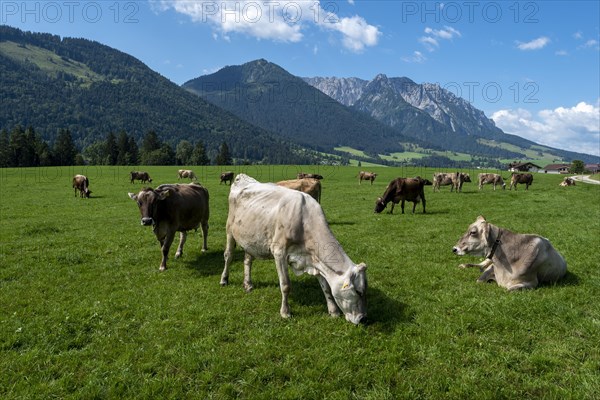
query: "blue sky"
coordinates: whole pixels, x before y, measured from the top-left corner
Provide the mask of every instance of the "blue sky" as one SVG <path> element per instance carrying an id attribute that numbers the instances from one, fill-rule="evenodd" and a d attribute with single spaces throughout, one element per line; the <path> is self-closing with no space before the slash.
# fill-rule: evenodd
<path id="1" fill-rule="evenodd" d="M 217 70 L 223 66 L 240 64 L 263 57 L 298 76 L 332 76 L 371 79 L 380 72 L 392 77 L 405 76 L 417 82 L 434 82 L 471 102 L 506 132 L 520 135 L 546 145 L 600 155 L 600 2 L 594 1 L 490 1 L 452 1 L 442 2 L 342 0 L 338 1 L 286 0 L 192 1 L 188 0 L 110 1 L 19 1 L 3 0 L 0 4 L 1 23 L 28 30 L 95 40 L 133 55 L 177 84 Z"/>

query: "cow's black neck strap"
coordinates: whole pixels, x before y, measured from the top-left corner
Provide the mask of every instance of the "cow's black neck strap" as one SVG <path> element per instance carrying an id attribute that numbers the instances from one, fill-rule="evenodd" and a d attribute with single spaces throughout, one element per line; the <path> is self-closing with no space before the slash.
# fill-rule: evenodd
<path id="1" fill-rule="evenodd" d="M 500 239 L 502 235 L 502 231 L 500 228 L 496 239 L 494 243 L 490 252 L 486 258 L 488 259 L 492 259 L 493 256 L 498 247 L 501 243 Z"/>

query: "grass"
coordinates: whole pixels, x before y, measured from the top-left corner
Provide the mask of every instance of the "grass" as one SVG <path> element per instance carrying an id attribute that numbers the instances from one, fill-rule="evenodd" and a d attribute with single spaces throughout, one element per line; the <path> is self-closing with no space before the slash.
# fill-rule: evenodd
<path id="1" fill-rule="evenodd" d="M 183 259 L 169 259 L 169 270 L 159 274 L 160 251 L 150 228 L 140 226 L 137 205 L 126 194 L 143 186 L 128 182 L 128 167 L 0 169 L 0 397 L 4 399 L 89 398 L 395 399 L 436 398 L 461 399 L 566 398 L 593 399 L 600 389 L 600 269 L 597 244 L 600 231 L 600 186 L 579 184 L 568 189 L 557 186 L 563 176 L 537 173 L 529 191 L 492 191 L 488 185 L 480 193 L 474 183 L 465 184 L 463 194 L 450 193 L 447 187 L 435 194 L 426 186 L 427 214 L 418 213 L 373 214 L 374 200 L 396 176 L 431 176 L 432 169 L 373 168 L 379 174 L 374 184 L 357 185 L 358 167 L 300 166 L 247 166 L 225 168 L 247 173 L 264 182 L 292 178 L 300 171 L 321 173 L 324 177 L 322 204 L 333 232 L 353 261 L 368 263 L 370 324 L 358 328 L 343 320 L 330 318 L 317 280 L 310 276 L 292 277 L 291 320 L 279 318 L 280 295 L 273 261 L 255 261 L 253 293 L 246 294 L 242 288 L 243 271 L 241 250 L 237 252 L 228 287 L 219 287 L 224 245 L 228 186 L 218 184 L 220 167 L 192 167 L 210 193 L 209 252 L 200 253 L 201 234 L 190 234 Z M 478 260 L 453 256 L 451 248 L 479 213 L 491 222 L 518 232 L 536 233 L 549 238 L 567 260 L 569 273 L 561 283 L 512 294 L 494 284 L 475 284 L 479 271 L 457 269 L 459 262 Z M 92 199 L 74 198 L 70 180 L 76 172 L 89 176 Z M 145 167 L 156 183 L 176 182 L 176 167 Z"/>
<path id="2" fill-rule="evenodd" d="M 507 143 L 500 142 L 500 143 L 493 140 L 482 139 L 478 139 L 478 142 L 493 147 L 498 147 L 510 151 L 524 154 L 523 158 L 536 164 L 543 168 L 544 166 L 563 161 L 560 157 L 548 152 L 550 149 L 544 147 L 539 145 L 532 145 L 530 149 L 526 149 Z M 514 161 L 513 159 L 502 159 L 501 162 L 507 164 Z"/>

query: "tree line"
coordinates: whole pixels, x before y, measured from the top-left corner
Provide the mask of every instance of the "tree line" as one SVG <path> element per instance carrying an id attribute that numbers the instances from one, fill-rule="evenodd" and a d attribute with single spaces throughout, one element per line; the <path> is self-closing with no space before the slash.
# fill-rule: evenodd
<path id="1" fill-rule="evenodd" d="M 162 141 L 154 131 L 149 131 L 142 139 L 139 145 L 134 136 L 122 131 L 117 134 L 110 132 L 105 139 L 96 141 L 81 150 L 77 148 L 69 129 L 60 129 L 53 144 L 42 139 L 33 127 L 24 128 L 20 125 L 9 131 L 3 128 L 0 132 L 0 167 L 27 167 L 85 165 L 83 164 L 99 165 L 230 165 L 234 162 L 228 145 L 224 140 L 215 154 L 208 154 L 203 142 L 199 141 L 194 144 L 187 140 L 180 140 L 174 149 L 169 143 Z"/>

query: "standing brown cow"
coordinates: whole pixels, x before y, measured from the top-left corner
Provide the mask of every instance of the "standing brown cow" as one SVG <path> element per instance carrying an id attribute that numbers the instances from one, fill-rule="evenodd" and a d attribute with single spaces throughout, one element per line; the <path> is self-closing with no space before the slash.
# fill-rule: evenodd
<path id="1" fill-rule="evenodd" d="M 413 178 L 396 178 L 389 183 L 382 197 L 377 198 L 374 213 L 381 213 L 390 201 L 392 202 L 390 213 L 393 213 L 394 206 L 401 201 L 402 214 L 404 214 L 404 205 L 405 201 L 413 202 L 413 213 L 415 212 L 416 204 L 422 201 L 423 205 L 423 213 L 426 213 L 426 202 L 424 194 L 424 186 L 433 184 L 429 180 L 418 177 Z"/>
<path id="2" fill-rule="evenodd" d="M 360 171 L 359 174 L 359 184 L 363 183 L 362 182 L 362 180 L 367 180 L 371 181 L 371 185 L 372 185 L 377 175 L 378 174 L 364 171 Z"/>
<path id="3" fill-rule="evenodd" d="M 143 183 L 150 182 L 151 184 L 152 180 L 152 179 L 147 172 L 143 171 L 131 171 L 130 174 L 130 179 L 132 184 L 133 184 L 135 180 L 139 180 Z"/>
<path id="4" fill-rule="evenodd" d="M 478 175 L 478 180 L 479 190 L 482 190 L 484 184 L 493 184 L 493 188 L 495 192 L 497 184 L 501 185 L 503 190 L 505 190 L 506 185 L 501 175 L 492 173 L 481 173 L 479 174 Z"/>
<path id="5" fill-rule="evenodd" d="M 179 170 L 178 171 L 178 179 L 187 178 L 188 178 L 193 181 L 197 181 L 197 177 L 193 171 L 191 170 L 185 170 L 181 169 Z"/>
<path id="6" fill-rule="evenodd" d="M 532 183 L 533 179 L 533 175 L 529 173 L 513 173 L 511 176 L 511 181 L 509 189 L 511 191 L 514 185 L 515 190 L 517 190 L 517 184 L 521 183 L 526 185 L 526 189 L 524 190 L 528 190 L 528 188 Z"/>
<path id="7" fill-rule="evenodd" d="M 220 176 L 220 183 L 221 185 L 224 181 L 227 184 L 228 181 L 230 186 L 232 182 L 234 177 L 234 172 L 230 171 L 225 171 L 227 172 L 222 172 Z"/>
<path id="8" fill-rule="evenodd" d="M 128 193 L 129 197 L 138 203 L 141 215 L 141 224 L 145 226 L 154 226 L 153 231 L 161 245 L 162 259 L 159 270 L 164 271 L 167 267 L 167 260 L 170 247 L 174 239 L 175 232 L 180 231 L 180 242 L 175 257 L 180 257 L 183 253 L 183 248 L 187 235 L 187 231 L 201 227 L 203 236 L 202 252 L 207 251 L 207 241 L 209 210 L 209 195 L 207 189 L 198 184 L 168 184 L 160 185 L 156 189 L 146 188 L 137 194 Z"/>
<path id="9" fill-rule="evenodd" d="M 75 197 L 77 197 L 77 191 L 79 190 L 81 199 L 84 197 L 89 199 L 91 192 L 89 189 L 89 180 L 86 176 L 82 175 L 75 175 L 72 180 L 72 186 L 74 189 Z"/>

